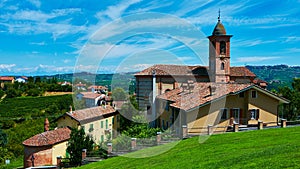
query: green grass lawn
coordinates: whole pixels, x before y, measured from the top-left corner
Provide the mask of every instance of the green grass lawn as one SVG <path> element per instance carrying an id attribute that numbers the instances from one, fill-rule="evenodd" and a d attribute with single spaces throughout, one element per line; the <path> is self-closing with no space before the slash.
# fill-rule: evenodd
<path id="1" fill-rule="evenodd" d="M 203 143 L 199 143 L 199 137 L 195 137 L 181 141 L 173 148 L 166 152 L 156 156 L 144 158 L 139 158 L 117 157 L 79 167 L 81 169 L 106 168 L 164 168 L 201 168 L 205 169 L 214 168 L 270 168 L 300 168 L 300 127 L 295 127 L 291 128 L 284 128 L 234 133 L 229 133 L 211 136 Z M 156 151 L 170 146 L 169 144 L 146 149 L 129 154 L 129 155 L 143 157 L 144 155 L 151 154 Z"/>

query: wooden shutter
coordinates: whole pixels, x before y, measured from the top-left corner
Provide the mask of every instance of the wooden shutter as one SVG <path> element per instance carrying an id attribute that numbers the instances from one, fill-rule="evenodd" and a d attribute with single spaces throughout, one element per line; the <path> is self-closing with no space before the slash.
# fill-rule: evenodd
<path id="1" fill-rule="evenodd" d="M 258 120 L 260 116 L 260 112 L 258 108 L 257 111 L 257 119 L 255 120 Z"/>
<path id="2" fill-rule="evenodd" d="M 248 120 L 252 119 L 251 118 L 251 109 L 249 109 L 248 112 Z"/>

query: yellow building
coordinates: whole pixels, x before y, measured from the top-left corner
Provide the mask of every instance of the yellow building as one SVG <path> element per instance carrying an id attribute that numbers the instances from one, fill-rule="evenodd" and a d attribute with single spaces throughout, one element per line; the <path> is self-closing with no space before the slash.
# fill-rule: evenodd
<path id="1" fill-rule="evenodd" d="M 70 138 L 71 129 L 67 128 L 61 128 L 54 130 L 50 131 L 46 131 L 42 133 L 36 135 L 28 139 L 23 142 L 24 150 L 24 168 L 30 167 L 45 166 L 53 165 L 56 166 L 57 164 L 57 157 L 60 157 L 65 158 L 66 156 L 67 143 Z"/>
<path id="2" fill-rule="evenodd" d="M 193 83 L 193 87 L 180 88 L 175 89 L 158 96 L 156 101 L 157 109 L 159 116 L 157 120 L 158 126 L 164 129 L 171 128 L 179 134 L 183 125 L 187 126 L 189 134 L 196 134 L 207 133 L 208 126 L 215 126 L 214 131 L 226 131 L 228 126 L 232 126 L 235 123 L 246 126 L 257 125 L 259 120 L 265 124 L 263 125 L 272 126 L 279 124 L 278 109 L 279 104 L 287 104 L 289 101 L 270 92 L 256 85 L 251 84 L 223 83 Z"/>
<path id="3" fill-rule="evenodd" d="M 83 128 L 86 134 L 90 136 L 92 136 L 93 140 L 98 144 L 102 142 L 116 134 L 116 132 L 115 132 L 118 128 L 117 120 L 118 122 L 119 117 L 118 112 L 111 106 L 108 105 L 104 106 L 99 106 L 80 110 L 72 111 L 66 113 L 57 120 L 58 127 L 65 127 L 78 128 Z"/>

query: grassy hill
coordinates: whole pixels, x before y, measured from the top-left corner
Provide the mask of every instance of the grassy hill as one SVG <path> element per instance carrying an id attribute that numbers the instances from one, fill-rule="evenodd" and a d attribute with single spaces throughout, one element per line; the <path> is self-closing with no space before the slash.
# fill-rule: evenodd
<path id="1" fill-rule="evenodd" d="M 80 167 L 78 169 L 121 168 L 186 168 L 203 168 L 207 169 L 212 168 L 280 168 L 300 168 L 300 127 L 294 127 L 292 128 L 269 129 L 267 130 L 254 131 L 235 133 L 230 133 L 210 136 L 204 143 L 199 143 L 199 137 L 195 137 L 181 141 L 172 149 L 162 154 L 147 158 L 137 158 L 117 157 Z M 162 146 L 150 148 L 135 152 L 129 155 L 142 157 L 146 154 L 155 152 L 156 150 L 165 148 L 171 145 L 162 145 Z"/>

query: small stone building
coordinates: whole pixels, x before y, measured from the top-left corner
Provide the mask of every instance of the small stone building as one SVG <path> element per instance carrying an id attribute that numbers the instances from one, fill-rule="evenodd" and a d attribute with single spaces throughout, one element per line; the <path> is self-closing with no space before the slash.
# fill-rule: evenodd
<path id="1" fill-rule="evenodd" d="M 70 138 L 70 135 L 71 131 L 69 128 L 65 127 L 66 128 L 59 128 L 55 130 L 50 131 L 46 131 L 42 133 L 36 135 L 28 139 L 23 142 L 24 150 L 24 168 L 42 166 L 57 165 L 57 157 L 66 157 L 67 142 Z"/>

